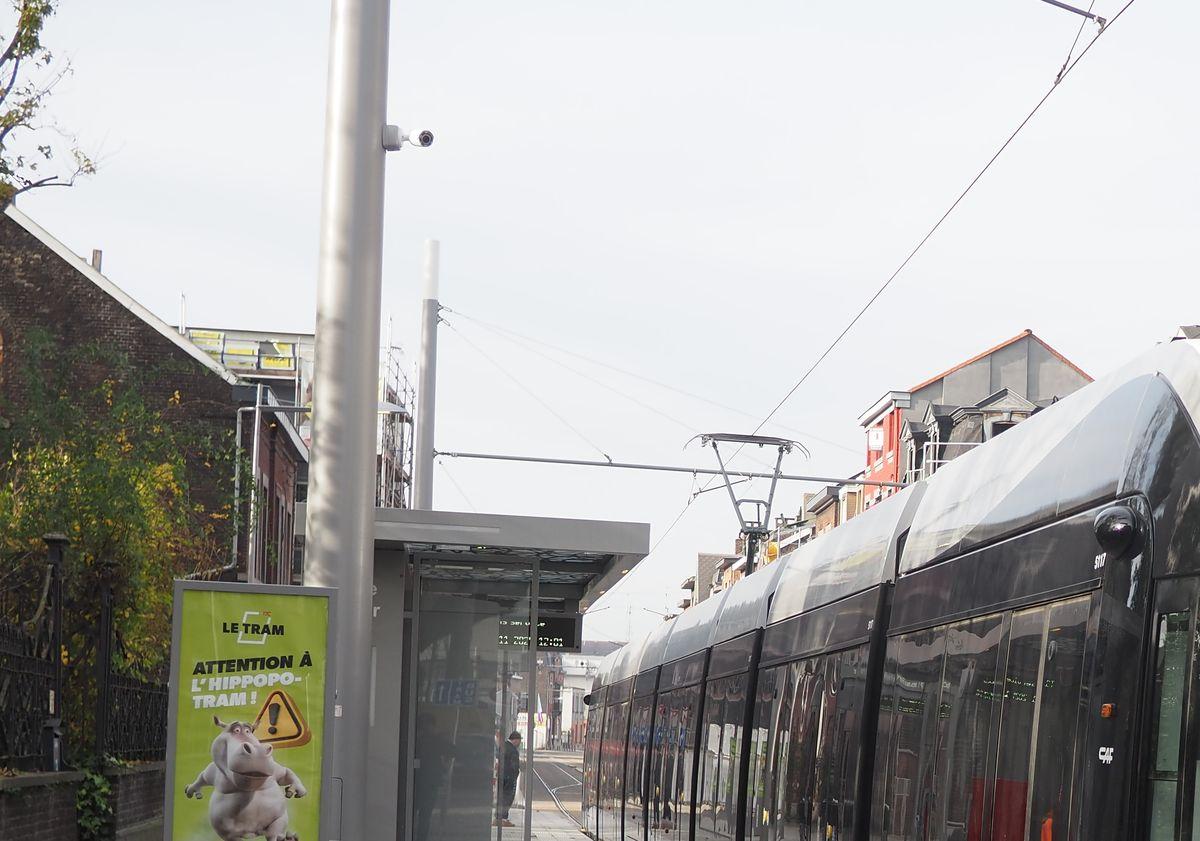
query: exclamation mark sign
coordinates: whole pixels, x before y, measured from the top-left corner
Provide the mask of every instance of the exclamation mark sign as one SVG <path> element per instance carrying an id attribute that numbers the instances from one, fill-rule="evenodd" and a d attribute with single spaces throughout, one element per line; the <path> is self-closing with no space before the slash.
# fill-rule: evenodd
<path id="1" fill-rule="evenodd" d="M 257 700 L 257 692 L 255 691 L 251 691 L 251 705 L 256 704 Z"/>
<path id="2" fill-rule="evenodd" d="M 280 703 L 271 703 L 268 708 L 269 725 L 268 730 L 268 735 L 276 735 L 278 731 L 277 727 L 280 711 Z"/>

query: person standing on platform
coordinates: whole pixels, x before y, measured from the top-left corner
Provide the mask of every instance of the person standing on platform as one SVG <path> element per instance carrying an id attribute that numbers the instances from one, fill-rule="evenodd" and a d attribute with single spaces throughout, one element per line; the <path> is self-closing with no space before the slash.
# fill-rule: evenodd
<path id="1" fill-rule="evenodd" d="M 517 782 L 520 771 L 520 747 L 523 739 L 519 732 L 513 731 L 502 745 L 500 763 L 498 808 L 494 825 L 508 827 L 515 826 L 509 819 L 509 811 L 515 799 Z"/>

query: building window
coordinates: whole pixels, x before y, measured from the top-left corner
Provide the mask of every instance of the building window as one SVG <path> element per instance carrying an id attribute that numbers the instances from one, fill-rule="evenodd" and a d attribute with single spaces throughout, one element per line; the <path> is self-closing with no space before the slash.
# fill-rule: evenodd
<path id="1" fill-rule="evenodd" d="M 1016 421 L 994 421 L 991 425 L 991 437 L 993 438 L 1016 425 Z"/>

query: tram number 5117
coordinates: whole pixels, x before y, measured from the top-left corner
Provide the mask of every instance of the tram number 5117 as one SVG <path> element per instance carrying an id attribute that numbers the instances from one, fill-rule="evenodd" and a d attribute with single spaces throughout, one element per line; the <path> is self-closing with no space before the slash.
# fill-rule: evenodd
<path id="1" fill-rule="evenodd" d="M 1098 753 L 1099 760 L 1102 764 L 1111 765 L 1114 759 L 1114 747 L 1100 747 Z"/>

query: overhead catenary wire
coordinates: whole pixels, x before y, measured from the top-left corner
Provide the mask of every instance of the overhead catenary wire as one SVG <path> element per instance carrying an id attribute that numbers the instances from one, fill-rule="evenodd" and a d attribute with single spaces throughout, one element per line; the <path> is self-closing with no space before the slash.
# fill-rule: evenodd
<path id="1" fill-rule="evenodd" d="M 696 427 L 638 398 L 626 391 L 622 390 L 529 345 L 523 343 L 513 336 L 497 331 L 492 331 L 495 335 L 525 350 L 590 382 L 686 430 L 691 436 L 697 432 Z M 749 459 L 763 467 L 773 466 L 759 459 Z M 459 317 L 467 318 L 469 317 L 456 313 Z"/>
<path id="2" fill-rule="evenodd" d="M 557 411 L 547 402 L 492 357 L 467 338 L 449 322 L 443 319 L 442 323 L 457 335 L 464 342 L 557 419 L 590 447 L 600 453 L 607 461 L 612 462 L 612 458 L 599 446 L 573 424 Z"/>
<path id="3" fill-rule="evenodd" d="M 444 461 L 439 459 L 437 464 L 440 466 L 447 478 L 473 512 L 478 513 L 478 509 L 446 465 Z"/>
<path id="4" fill-rule="evenodd" d="M 754 434 L 760 431 L 785 404 L 838 345 L 940 228 L 1018 135 L 1040 110 L 1058 88 L 1060 84 L 1084 58 L 1102 35 L 1108 32 L 1135 0 L 1128 0 L 1104 28 L 1098 31 L 1076 58 L 1070 61 L 1045 93 L 928 231 L 891 274 L 851 319 L 754 430 Z"/>
<path id="5" fill-rule="evenodd" d="M 1067 55 L 1055 79 L 1055 84 L 1060 82 L 1073 56 L 1084 29 L 1090 21 L 1088 17 L 1083 18 L 1070 47 Z M 1095 0 L 1091 0 L 1087 9 L 1088 15 L 1091 15 L 1093 8 L 1095 4 Z"/>
<path id="6" fill-rule="evenodd" d="M 442 307 L 447 311 L 490 332 L 509 337 L 509 341 L 518 340 L 542 346 L 563 354 L 574 357 L 586 362 L 647 383 L 740 416 L 757 419 L 758 415 L 687 390 L 560 346 L 518 332 L 448 307 Z M 812 441 L 815 441 L 856 454 L 860 454 L 860 450 L 775 421 L 775 426 Z"/>
<path id="7" fill-rule="evenodd" d="M 1050 87 L 978 172 L 893 272 L 858 311 L 849 322 L 754 429 L 753 434 L 757 434 L 769 422 L 833 351 L 940 228 L 1018 135 L 1040 110 L 1058 88 L 1062 82 L 1086 56 L 1102 35 L 1109 31 L 1136 0 L 1128 0 L 1117 13 L 1091 39 L 1077 57 L 1072 60 L 1070 56 L 1078 42 L 1078 36 L 1069 53 L 1067 62 Z M 696 497 L 692 496 L 656 543 L 655 548 L 667 537 L 686 512 Z M 701 492 L 708 489 L 714 480 L 710 479 Z M 732 456 L 736 458 L 743 448 L 739 447 Z"/>

